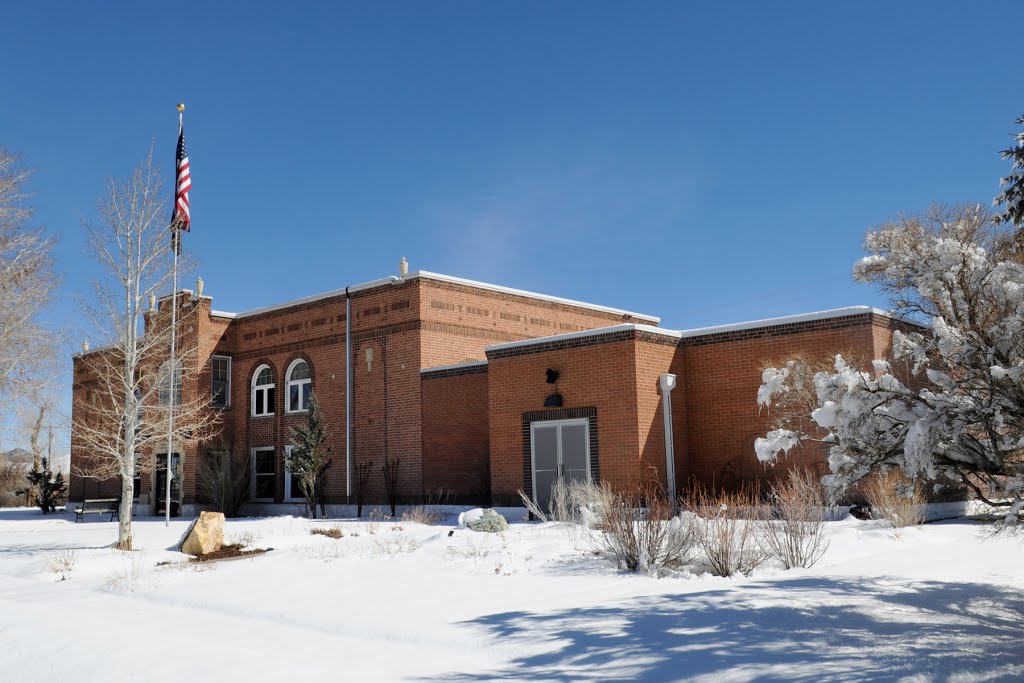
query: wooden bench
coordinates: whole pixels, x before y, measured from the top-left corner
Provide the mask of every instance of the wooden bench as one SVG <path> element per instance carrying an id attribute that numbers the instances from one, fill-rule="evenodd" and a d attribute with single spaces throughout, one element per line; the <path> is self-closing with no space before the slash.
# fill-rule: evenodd
<path id="1" fill-rule="evenodd" d="M 107 499 L 88 499 L 84 500 L 81 506 L 75 508 L 76 522 L 81 521 L 86 514 L 104 514 L 108 513 L 111 515 L 110 522 L 116 518 L 119 519 L 119 508 L 120 500 L 113 498 Z"/>

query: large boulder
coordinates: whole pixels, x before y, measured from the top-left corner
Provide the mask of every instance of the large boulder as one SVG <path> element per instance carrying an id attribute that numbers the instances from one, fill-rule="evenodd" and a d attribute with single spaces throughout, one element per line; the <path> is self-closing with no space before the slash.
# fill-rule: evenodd
<path id="1" fill-rule="evenodd" d="M 505 531 L 508 527 L 507 520 L 501 515 L 492 509 L 485 509 L 477 508 L 462 513 L 459 518 L 459 526 L 468 529 L 479 532 L 495 533 Z"/>
<path id="2" fill-rule="evenodd" d="M 180 545 L 181 552 L 195 556 L 202 556 L 220 550 L 224 541 L 224 535 L 223 531 L 225 518 L 223 512 L 200 512 L 199 518 L 192 524 Z"/>

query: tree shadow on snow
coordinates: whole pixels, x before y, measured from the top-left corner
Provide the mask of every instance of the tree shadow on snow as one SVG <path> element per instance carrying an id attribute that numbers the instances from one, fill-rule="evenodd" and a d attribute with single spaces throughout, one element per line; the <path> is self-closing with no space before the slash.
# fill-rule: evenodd
<path id="1" fill-rule="evenodd" d="M 477 674 L 456 673 L 439 677 L 455 681 L 528 680 L 535 681 L 724 681 L 776 680 L 793 681 L 880 681 L 918 675 L 924 680 L 946 680 L 957 673 L 971 680 L 1024 680 L 1024 651 L 1020 646 L 1020 616 L 1024 609 L 1024 596 L 1012 589 L 978 583 L 914 582 L 885 578 L 860 581 L 841 579 L 803 578 L 756 581 L 731 588 L 697 593 L 637 598 L 597 607 L 545 612 L 505 612 L 463 622 L 489 631 L 484 643 L 531 653 L 516 657 L 499 669 Z"/>

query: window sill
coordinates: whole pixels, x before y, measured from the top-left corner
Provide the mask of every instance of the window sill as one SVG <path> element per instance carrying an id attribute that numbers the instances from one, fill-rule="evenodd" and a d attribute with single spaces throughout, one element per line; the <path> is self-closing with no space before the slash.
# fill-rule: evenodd
<path id="1" fill-rule="evenodd" d="M 251 414 L 250 417 L 254 419 L 268 418 L 276 416 L 275 415 L 275 413 L 267 413 L 265 414 L 257 415 Z"/>
<path id="2" fill-rule="evenodd" d="M 309 413 L 309 409 L 302 409 L 304 410 L 286 411 L 285 415 L 298 415 L 307 414 Z"/>

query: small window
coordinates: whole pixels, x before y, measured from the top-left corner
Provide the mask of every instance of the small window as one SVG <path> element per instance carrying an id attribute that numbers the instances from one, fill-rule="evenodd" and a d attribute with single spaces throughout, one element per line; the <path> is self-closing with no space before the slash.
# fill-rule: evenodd
<path id="1" fill-rule="evenodd" d="M 274 414 L 275 396 L 275 383 L 273 370 L 267 365 L 260 365 L 253 376 L 252 385 L 252 416 L 265 416 Z"/>
<path id="2" fill-rule="evenodd" d="M 311 379 L 309 366 L 307 362 L 301 359 L 297 359 L 290 364 L 287 375 L 287 392 L 288 399 L 287 412 L 291 413 L 307 411 L 309 407 L 309 398 L 311 391 Z"/>
<path id="3" fill-rule="evenodd" d="M 224 356 L 213 356 L 211 359 L 211 402 L 214 407 L 225 408 L 230 405 L 230 380 L 231 358 Z"/>
<path id="4" fill-rule="evenodd" d="M 158 401 L 161 406 L 167 406 L 171 405 L 171 381 L 170 362 L 168 361 L 161 364 L 159 376 Z M 173 405 L 181 405 L 182 401 L 182 371 L 181 362 L 176 360 L 174 365 L 173 382 Z"/>
<path id="5" fill-rule="evenodd" d="M 259 448 L 253 449 L 252 474 L 252 500 L 256 502 L 274 502 L 276 482 L 274 448 Z"/>

